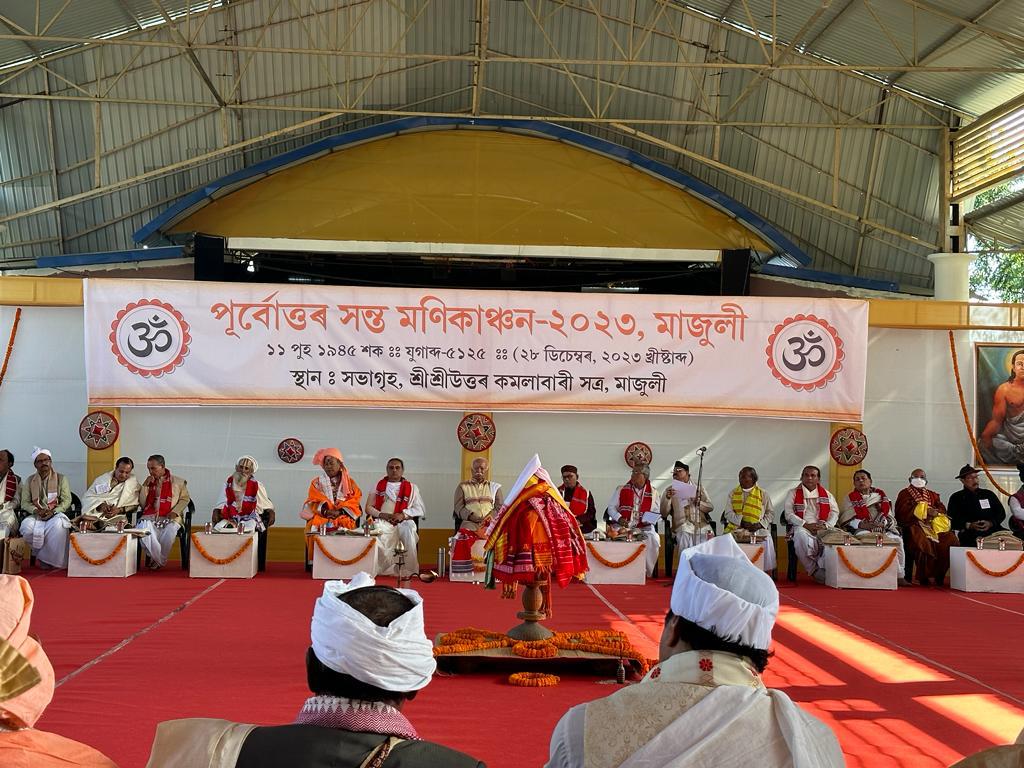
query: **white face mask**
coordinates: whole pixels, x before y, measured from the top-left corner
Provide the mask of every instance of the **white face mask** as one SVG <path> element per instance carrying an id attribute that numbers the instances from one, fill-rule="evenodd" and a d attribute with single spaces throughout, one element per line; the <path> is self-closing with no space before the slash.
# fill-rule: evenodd
<path id="1" fill-rule="evenodd" d="M 914 487 L 920 489 L 926 487 L 927 481 L 925 478 L 915 477 L 910 479 L 910 484 Z"/>

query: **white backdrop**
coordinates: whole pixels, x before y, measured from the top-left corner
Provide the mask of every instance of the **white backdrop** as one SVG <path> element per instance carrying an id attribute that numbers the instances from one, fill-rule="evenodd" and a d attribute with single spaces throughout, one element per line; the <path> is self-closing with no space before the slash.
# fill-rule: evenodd
<path id="1" fill-rule="evenodd" d="M 199 510 L 209 509 L 238 455 L 253 452 L 279 512 L 280 525 L 299 525 L 297 512 L 314 469 L 309 462 L 316 447 L 335 444 L 343 451 L 353 474 L 365 493 L 383 474 L 386 459 L 395 454 L 405 459 L 410 478 L 420 485 L 429 511 L 425 528 L 448 528 L 453 490 L 459 479 L 460 449 L 454 435 L 459 413 L 404 410 L 194 407 L 168 408 L 122 408 L 122 451 L 141 463 L 150 452 L 164 453 L 171 469 L 188 479 Z M 508 486 L 535 449 L 553 474 L 563 462 L 579 465 L 583 483 L 592 489 L 599 507 L 606 503 L 615 485 L 627 479 L 622 450 L 635 439 L 649 443 L 654 451 L 653 475 L 666 480 L 674 458 L 693 461 L 695 447 L 708 445 L 705 482 L 719 511 L 741 465 L 754 464 L 777 506 L 805 463 L 817 463 L 827 473 L 828 423 L 747 418 L 626 415 L 495 413 L 498 438 L 494 447 L 492 477 Z M 961 486 L 953 477 L 971 455 L 950 371 L 946 332 L 872 329 L 869 339 L 865 429 L 871 445 L 866 465 L 878 485 L 895 495 L 915 466 L 923 466 L 943 498 Z M 77 425 L 86 411 L 82 309 L 26 308 L 7 379 L 0 388 L 0 446 L 14 450 L 20 475 L 31 474 L 29 454 L 34 443 L 52 448 L 57 469 L 68 474 L 75 492 L 83 492 L 86 449 L 77 436 Z M 299 465 L 285 465 L 276 458 L 276 442 L 291 435 L 303 439 L 308 455 Z M 970 410 L 973 414 L 970 345 L 964 338 L 958 343 Z M 14 309 L 4 306 L 0 310 L 0 343 L 7 340 Z M 1020 341 L 1024 334 L 986 334 L 985 340 Z M 1008 489 L 1019 486 L 1014 475 L 998 476 Z"/>

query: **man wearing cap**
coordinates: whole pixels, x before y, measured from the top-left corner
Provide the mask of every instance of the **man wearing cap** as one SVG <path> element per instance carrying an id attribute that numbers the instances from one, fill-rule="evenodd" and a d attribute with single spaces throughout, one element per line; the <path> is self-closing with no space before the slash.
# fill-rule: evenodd
<path id="1" fill-rule="evenodd" d="M 184 517 L 190 498 L 185 479 L 172 473 L 167 467 L 164 456 L 155 453 L 147 459 L 148 475 L 139 490 L 140 520 L 135 527 L 149 532 L 149 536 L 144 536 L 139 540 L 149 558 L 149 567 L 155 571 L 165 566 Z"/>
<path id="2" fill-rule="evenodd" d="M 305 503 L 299 516 L 306 521 L 306 531 L 325 525 L 329 534 L 341 528 L 355 529 L 361 515 L 361 490 L 349 474 L 339 448 L 332 447 L 318 450 L 313 457 L 313 464 L 323 470 L 310 483 Z M 307 537 L 307 562 L 311 562 L 313 542 L 312 537 Z"/>
<path id="3" fill-rule="evenodd" d="M 576 466 L 567 464 L 561 467 L 560 471 L 563 482 L 558 488 L 563 498 L 576 518 L 582 533 L 587 534 L 593 532 L 597 526 L 595 502 L 592 493 L 581 485 L 578 480 L 578 470 Z"/>
<path id="4" fill-rule="evenodd" d="M 84 495 L 81 513 L 93 530 L 102 532 L 111 518 L 132 513 L 139 508 L 139 494 L 140 484 L 133 474 L 134 462 L 130 457 L 120 457 L 116 462 L 113 470 L 97 477 Z"/>
<path id="5" fill-rule="evenodd" d="M 232 525 L 240 527 L 247 533 L 259 532 L 259 539 L 257 557 L 259 571 L 266 571 L 266 529 L 274 524 L 276 517 L 273 503 L 270 499 L 263 483 L 254 477 L 259 467 L 258 463 L 252 455 L 244 455 L 237 460 L 234 472 L 226 480 L 217 503 L 212 512 L 212 522 L 217 530 L 225 531 L 230 529 Z"/>
<path id="6" fill-rule="evenodd" d="M 20 507 L 20 492 L 21 478 L 13 471 L 14 459 L 13 452 L 3 448 L 0 452 L 0 538 L 6 538 L 10 536 L 17 536 L 19 532 L 19 526 L 17 511 Z"/>
<path id="7" fill-rule="evenodd" d="M 386 467 L 386 475 L 377 483 L 374 493 L 368 494 L 365 512 L 367 516 L 376 520 L 381 532 L 379 540 L 384 557 L 379 572 L 386 573 L 398 568 L 393 552 L 400 540 L 405 549 L 404 574 L 419 573 L 418 546 L 419 540 L 417 522 L 425 516 L 425 507 L 418 487 L 404 477 L 404 460 L 395 457 L 388 460 Z"/>
<path id="8" fill-rule="evenodd" d="M 897 521 L 907 536 L 907 553 L 915 566 L 915 577 L 922 586 L 927 586 L 933 579 L 936 586 L 942 586 L 949 568 L 950 546 L 958 546 L 957 535 L 951 531 L 951 522 L 939 494 L 927 488 L 927 474 L 922 468 L 915 468 L 909 477 L 908 486 L 901 490 L 896 499 L 895 510 Z"/>
<path id="9" fill-rule="evenodd" d="M 778 591 L 769 576 L 749 560 L 731 536 L 721 536 L 682 551 L 659 648 L 659 661 L 638 684 L 628 686 L 605 698 L 572 707 L 557 724 L 551 737 L 548 768 L 636 768 L 652 766 L 724 766 L 755 765 L 766 768 L 828 768 L 845 765 L 837 738 L 823 723 L 801 710 L 784 692 L 765 688 L 760 676 L 768 664 L 772 630 L 779 607 Z"/>
<path id="10" fill-rule="evenodd" d="M 20 528 L 21 535 L 28 541 L 39 566 L 44 569 L 65 568 L 67 564 L 70 522 L 65 513 L 71 507 L 71 493 L 68 478 L 53 470 L 51 451 L 36 447 L 31 457 L 37 471 L 22 484 L 20 504 L 21 509 L 30 513 L 22 522 Z"/>
<path id="11" fill-rule="evenodd" d="M 645 543 L 646 573 L 649 578 L 657 565 L 660 548 L 660 541 L 655 525 L 651 523 L 649 518 L 645 521 L 644 516 L 653 513 L 657 517 L 659 508 L 659 494 L 652 486 L 649 479 L 650 469 L 648 464 L 638 463 L 633 465 L 629 482 L 616 488 L 607 506 L 606 515 L 611 530 L 616 533 L 621 528 L 635 529 Z"/>
<path id="12" fill-rule="evenodd" d="M 775 542 L 770 533 L 775 514 L 771 498 L 768 493 L 757 484 L 759 479 L 756 469 L 751 466 L 745 466 L 738 473 L 738 485 L 731 493 L 723 517 L 726 524 L 724 532 L 729 533 L 738 530 L 747 530 L 764 544 L 764 569 L 771 572 L 776 566 Z"/>
<path id="13" fill-rule="evenodd" d="M 493 514 L 503 506 L 504 499 L 500 483 L 487 481 L 489 466 L 487 459 L 480 457 L 471 462 L 471 478 L 460 483 L 455 490 L 453 516 L 458 526 L 450 552 L 451 574 L 477 574 L 482 578 L 485 568 L 482 562 L 473 560 L 473 546 L 485 539 L 484 531 Z"/>
<path id="14" fill-rule="evenodd" d="M 311 629 L 311 646 L 306 652 L 306 678 L 312 696 L 306 700 L 292 725 L 258 726 L 201 718 L 170 721 L 159 724 L 148 765 L 152 768 L 200 768 L 208 766 L 245 768 L 363 766 L 426 768 L 444 766 L 481 768 L 484 764 L 465 754 L 422 739 L 401 709 L 430 682 L 436 668 L 431 643 L 425 635 L 422 598 L 414 591 L 373 585 L 373 579 L 363 572 L 349 582 L 328 581 L 314 607 Z"/>
<path id="15" fill-rule="evenodd" d="M 834 497 L 825 487 L 820 485 L 820 471 L 817 467 L 808 465 L 802 471 L 800 485 L 788 491 L 784 504 L 785 518 L 792 531 L 794 546 L 797 556 L 807 573 L 819 583 L 824 583 L 826 573 L 819 563 L 824 550 L 817 534 L 825 529 L 835 527 L 839 516 L 839 507 Z"/>
<path id="16" fill-rule="evenodd" d="M 687 548 L 705 540 L 714 534 L 710 522 L 710 513 L 715 508 L 704 487 L 698 488 L 690 482 L 689 466 L 680 460 L 674 462 L 673 481 L 684 484 L 689 493 L 685 500 L 676 497 L 675 487 L 671 484 L 662 496 L 660 510 L 662 518 L 671 520 L 672 534 L 680 548 Z"/>
<path id="17" fill-rule="evenodd" d="M 979 487 L 978 477 L 980 470 L 970 465 L 964 465 L 957 476 L 963 486 L 961 490 L 952 494 L 947 505 L 953 528 L 957 533 L 960 545 L 966 547 L 974 547 L 979 537 L 983 538 L 1003 529 L 1003 525 L 1006 515 L 1004 507 L 993 491 Z"/>

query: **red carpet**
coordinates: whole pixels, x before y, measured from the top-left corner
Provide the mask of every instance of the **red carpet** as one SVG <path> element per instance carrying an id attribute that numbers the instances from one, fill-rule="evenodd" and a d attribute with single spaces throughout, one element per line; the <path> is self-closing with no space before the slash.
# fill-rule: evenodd
<path id="1" fill-rule="evenodd" d="M 58 681 L 55 699 L 39 726 L 98 747 L 125 768 L 145 766 L 156 722 L 177 717 L 207 716 L 262 723 L 289 722 L 306 696 L 303 665 L 313 600 L 323 587 L 292 564 L 271 564 L 269 572 L 252 581 L 191 580 L 175 567 L 122 580 L 67 579 L 62 575 L 29 573 L 37 598 L 33 627 L 53 661 Z M 783 606 L 766 683 L 781 689 L 836 730 L 850 766 L 941 766 L 992 744 L 1012 741 L 1024 724 L 1024 671 L 1014 659 L 1011 641 L 1024 635 L 1024 598 L 1006 595 L 978 595 L 914 588 L 893 593 L 839 591 L 804 583 L 781 587 Z M 407 713 L 424 737 L 467 751 L 494 767 L 543 765 L 551 728 L 567 707 L 612 693 L 616 686 L 591 676 L 569 675 L 555 688 L 521 689 L 508 686 L 502 673 L 439 675 L 408 707 Z M 658 582 L 642 587 L 573 585 L 555 593 L 553 629 L 608 627 L 625 630 L 644 653 L 654 657 L 670 592 Z M 422 586 L 429 635 L 464 626 L 503 630 L 515 624 L 515 605 L 477 587 L 441 582 Z"/>

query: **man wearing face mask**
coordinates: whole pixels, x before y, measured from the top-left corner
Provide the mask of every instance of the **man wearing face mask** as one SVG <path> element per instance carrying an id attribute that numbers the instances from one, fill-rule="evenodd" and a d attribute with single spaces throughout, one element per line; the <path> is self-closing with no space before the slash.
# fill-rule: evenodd
<path id="1" fill-rule="evenodd" d="M 951 522 L 938 494 L 926 488 L 927 478 L 924 469 L 918 468 L 911 473 L 908 486 L 900 491 L 896 499 L 895 512 L 897 520 L 902 530 L 908 533 L 907 554 L 915 564 L 915 573 L 920 585 L 927 586 L 933 578 L 936 586 L 942 586 L 949 567 L 949 547 L 958 545 L 957 536 L 951 532 Z"/>
<path id="2" fill-rule="evenodd" d="M 957 532 L 960 545 L 966 547 L 975 547 L 978 537 L 985 537 L 1004 529 L 1003 525 L 1006 515 L 1003 505 L 991 490 L 980 488 L 978 477 L 980 470 L 970 465 L 964 465 L 957 476 L 964 488 L 951 495 L 948 507 L 953 529 Z"/>

